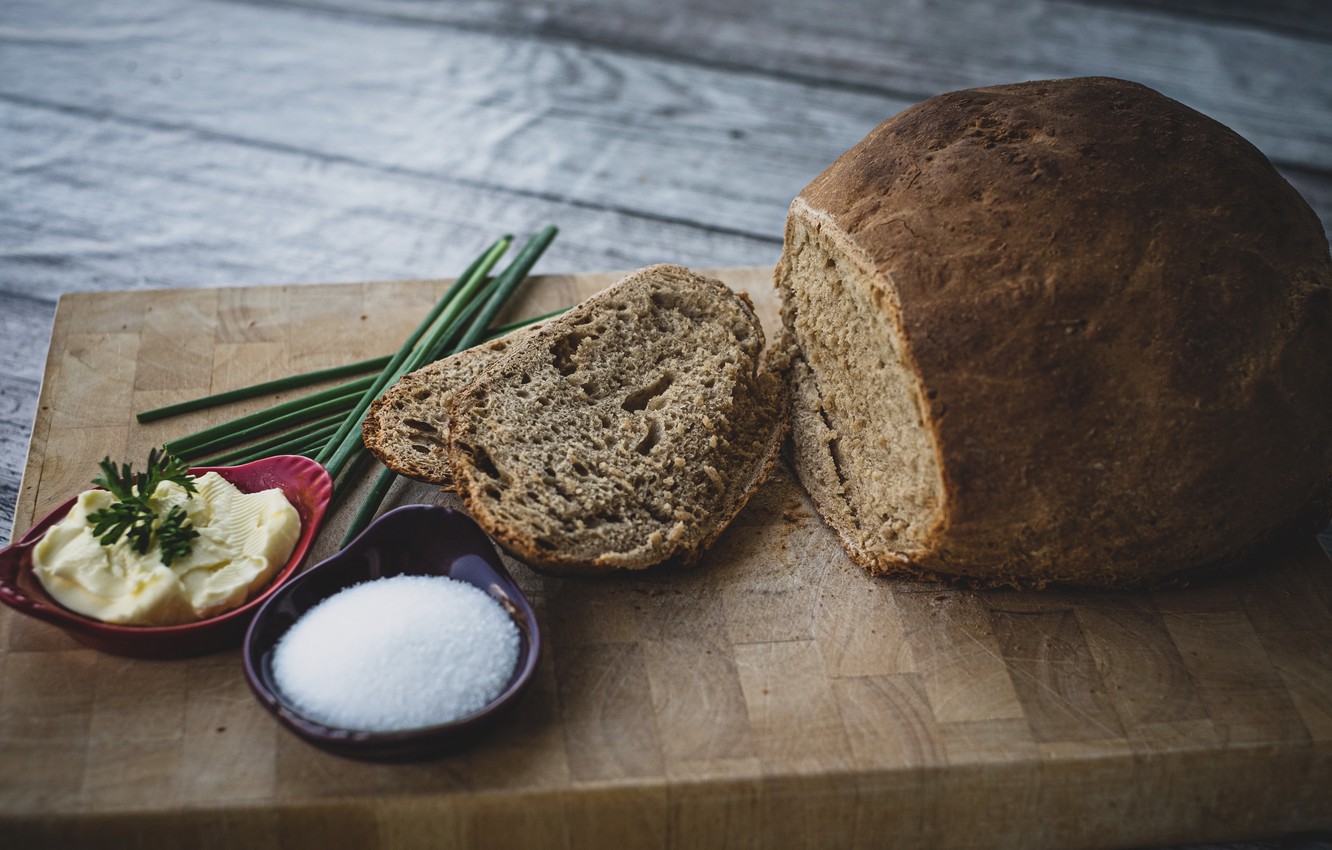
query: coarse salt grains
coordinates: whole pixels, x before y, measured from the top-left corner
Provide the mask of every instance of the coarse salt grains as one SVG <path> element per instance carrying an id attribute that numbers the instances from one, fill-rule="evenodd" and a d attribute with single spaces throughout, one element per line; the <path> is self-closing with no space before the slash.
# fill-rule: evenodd
<path id="1" fill-rule="evenodd" d="M 519 632 L 511 617 L 494 599 L 473 585 L 445 577 L 403 575 L 360 583 L 332 595 L 301 616 L 276 645 L 272 671 L 279 690 L 298 712 L 309 719 L 334 727 L 363 731 L 392 731 L 447 723 L 479 710 L 501 693 L 514 673 L 519 653 Z"/>

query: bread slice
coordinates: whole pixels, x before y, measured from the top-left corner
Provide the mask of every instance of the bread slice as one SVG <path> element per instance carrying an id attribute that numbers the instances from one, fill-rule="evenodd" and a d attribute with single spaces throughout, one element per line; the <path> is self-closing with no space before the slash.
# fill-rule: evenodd
<path id="1" fill-rule="evenodd" d="M 794 466 L 821 514 L 853 558 L 871 572 L 961 576 L 983 584 L 1154 585 L 1185 572 L 1240 561 L 1268 541 L 1324 527 L 1332 510 L 1332 265 L 1320 220 L 1258 150 L 1228 128 L 1142 85 L 1105 77 L 978 88 L 930 98 L 880 125 L 806 187 L 792 205 L 776 281 L 800 356 L 792 368 Z"/>
<path id="2" fill-rule="evenodd" d="M 477 377 L 485 367 L 538 326 L 532 326 L 474 347 L 455 355 L 434 362 L 401 378 L 372 404 L 363 423 L 362 438 L 366 448 L 395 473 L 417 480 L 451 489 L 452 479 L 447 453 L 448 435 L 448 407 L 455 392 Z"/>
<path id="3" fill-rule="evenodd" d="M 749 302 L 720 283 L 678 266 L 655 265 L 636 272 L 519 341 L 453 398 L 449 425 L 451 470 L 468 511 L 497 542 L 533 567 L 549 572 L 572 573 L 644 568 L 665 561 L 692 562 L 721 533 L 766 476 L 780 450 L 786 423 L 785 381 L 765 364 L 765 336 Z"/>

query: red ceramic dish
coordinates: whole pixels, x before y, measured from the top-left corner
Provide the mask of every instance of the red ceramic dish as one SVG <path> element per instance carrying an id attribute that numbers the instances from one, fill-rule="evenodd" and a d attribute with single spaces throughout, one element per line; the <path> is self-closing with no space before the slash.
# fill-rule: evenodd
<path id="1" fill-rule="evenodd" d="M 296 572 L 308 552 L 331 499 L 332 483 L 324 467 L 309 458 L 288 455 L 270 458 L 235 467 L 200 467 L 190 470 L 196 477 L 213 470 L 245 493 L 278 487 L 298 511 L 302 532 L 289 559 L 266 588 L 243 605 L 212 618 L 182 625 L 155 627 L 113 625 L 77 614 L 59 605 L 48 595 L 32 571 L 31 550 L 47 529 L 65 516 L 78 496 L 72 497 L 38 522 L 17 541 L 0 551 L 0 601 L 23 613 L 53 623 L 87 646 L 112 654 L 148 658 L 171 658 L 198 655 L 239 644 L 249 621 L 265 599 Z"/>

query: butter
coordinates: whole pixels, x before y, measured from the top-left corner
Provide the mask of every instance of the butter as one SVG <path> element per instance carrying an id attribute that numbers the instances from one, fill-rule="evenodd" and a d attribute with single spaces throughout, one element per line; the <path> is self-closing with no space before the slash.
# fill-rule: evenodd
<path id="1" fill-rule="evenodd" d="M 174 625 L 204 619 L 238 607 L 268 583 L 289 558 L 301 531 L 298 513 L 278 489 L 246 494 L 212 471 L 194 479 L 198 493 L 191 495 L 175 482 L 162 482 L 152 497 L 164 511 L 179 503 L 200 535 L 193 542 L 190 554 L 165 567 L 156 543 L 145 555 L 134 551 L 126 536 L 110 546 L 102 545 L 93 535 L 87 516 L 115 502 L 115 496 L 101 489 L 82 492 L 67 515 L 45 533 L 32 552 L 34 574 L 55 600 L 68 609 L 108 623 L 147 626 Z"/>

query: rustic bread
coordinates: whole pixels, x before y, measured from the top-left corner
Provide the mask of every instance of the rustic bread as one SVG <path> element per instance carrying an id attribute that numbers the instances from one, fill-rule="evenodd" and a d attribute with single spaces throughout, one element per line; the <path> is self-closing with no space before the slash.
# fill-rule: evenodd
<path id="1" fill-rule="evenodd" d="M 964 576 L 982 583 L 1114 585 L 1154 584 L 1183 571 L 1234 561 L 1280 535 L 1325 525 L 1332 508 L 1332 265 L 1320 220 L 1258 150 L 1220 123 L 1140 85 L 1114 79 L 1090 78 L 991 87 L 934 97 L 883 123 L 806 187 L 791 206 L 776 281 L 784 300 L 784 320 L 803 356 L 793 367 L 793 456 L 798 475 L 852 557 L 871 572 Z"/>
<path id="2" fill-rule="evenodd" d="M 496 541 L 535 568 L 559 574 L 642 568 L 668 560 L 690 563 L 719 535 L 765 477 L 779 451 L 785 433 L 786 383 L 764 364 L 764 333 L 747 298 L 679 266 L 658 265 L 640 270 L 567 312 L 511 347 L 471 383 L 455 394 L 450 412 L 449 464 L 468 511 Z"/>
<path id="3" fill-rule="evenodd" d="M 487 365 L 517 340 L 535 329 L 526 328 L 432 363 L 402 377 L 370 406 L 362 427 L 362 442 L 388 469 L 410 478 L 451 488 L 452 482 L 447 453 L 448 431 L 448 408 L 454 392 L 473 380 Z"/>

